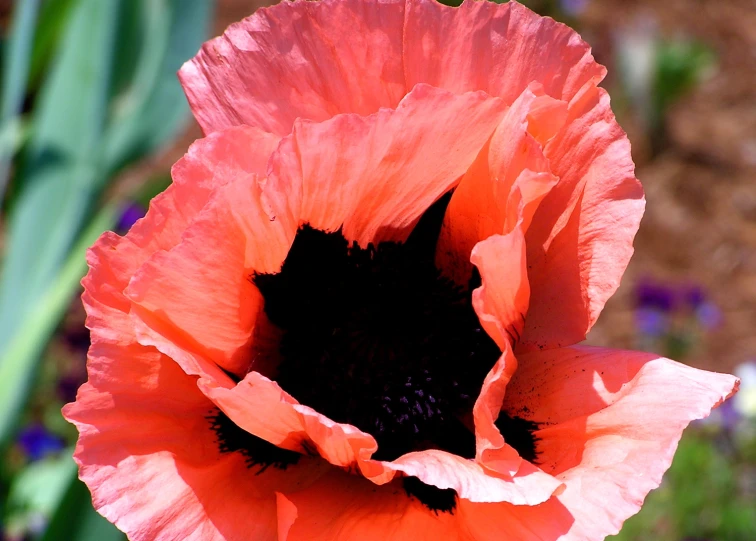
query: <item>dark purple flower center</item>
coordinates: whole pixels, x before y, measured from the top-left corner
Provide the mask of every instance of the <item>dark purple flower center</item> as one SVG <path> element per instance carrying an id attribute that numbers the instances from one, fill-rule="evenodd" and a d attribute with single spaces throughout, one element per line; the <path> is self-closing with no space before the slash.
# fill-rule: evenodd
<path id="1" fill-rule="evenodd" d="M 295 399 L 338 422 L 351 424 L 373 435 L 378 443 L 376 460 L 392 460 L 413 450 L 440 449 L 468 458 L 475 457 L 475 438 L 470 425 L 471 411 L 484 379 L 500 355 L 500 350 L 483 329 L 471 304 L 471 291 L 479 282 L 479 276 L 472 276 L 468 287 L 459 286 L 443 276 L 434 263 L 436 244 L 448 198 L 448 194 L 426 212 L 405 243 L 385 242 L 363 248 L 354 243 L 350 245 L 340 232 L 323 232 L 306 225 L 299 230 L 279 274 L 259 274 L 251 277 L 265 299 L 265 312 L 271 323 L 282 331 L 279 349 L 281 359 L 274 379 Z M 526 459 L 534 460 L 534 424 L 502 414 L 497 426 Z M 435 489 L 414 478 L 405 478 L 404 489 L 435 511 L 453 511 L 456 502 L 454 491 Z M 253 463 L 280 466 L 290 460 L 255 456 L 255 450 L 246 448 Z"/>
<path id="2" fill-rule="evenodd" d="M 471 410 L 485 376 L 500 355 L 500 350 L 482 329 L 470 302 L 470 291 L 443 277 L 434 264 L 435 246 L 447 198 L 426 214 L 405 243 L 385 242 L 363 248 L 347 242 L 340 232 L 323 232 L 305 225 L 297 234 L 280 273 L 253 277 L 265 300 L 265 312 L 272 323 L 283 330 L 280 346 L 281 360 L 275 380 L 301 402 L 338 422 L 349 423 L 373 435 L 379 444 L 375 459 L 392 460 L 408 452 L 436 448 L 473 458 L 475 451 L 474 434 L 459 420 Z"/>

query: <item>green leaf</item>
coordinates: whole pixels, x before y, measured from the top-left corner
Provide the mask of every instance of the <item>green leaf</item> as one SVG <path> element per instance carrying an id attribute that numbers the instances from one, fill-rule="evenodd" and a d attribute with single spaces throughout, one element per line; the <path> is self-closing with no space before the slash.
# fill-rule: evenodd
<path id="1" fill-rule="evenodd" d="M 117 169 L 166 143 L 180 127 L 189 112 L 175 73 L 181 63 L 198 49 L 205 35 L 211 4 L 210 0 L 76 0 L 60 42 L 60 50 L 41 92 L 23 167 L 15 183 L 21 188 L 10 219 L 6 255 L 0 280 L 0 443 L 7 440 L 25 400 L 25 394 L 35 376 L 39 358 L 62 312 L 49 309 L 47 314 L 40 314 L 40 308 L 69 297 L 73 290 L 68 285 L 71 276 L 66 269 L 58 275 L 72 245 L 88 217 L 94 202 Z M 116 50 L 114 36 L 125 33 L 141 39 L 123 39 L 119 47 L 140 49 L 134 69 L 115 63 L 115 59 L 127 59 L 131 53 Z M 114 81 L 113 75 L 123 67 L 132 74 L 130 79 Z"/>
<path id="2" fill-rule="evenodd" d="M 0 447 L 9 440 L 34 379 L 39 360 L 85 269 L 84 251 L 100 232 L 113 223 L 115 213 L 111 208 L 96 220 L 70 257 L 69 252 L 89 214 L 89 209 L 101 169 L 97 150 L 101 142 L 106 112 L 112 43 L 111 28 L 115 21 L 117 0 L 79 0 L 62 40 L 58 58 L 42 90 L 26 155 L 26 162 L 16 180 L 22 190 L 12 211 L 0 285 Z"/>
<path id="3" fill-rule="evenodd" d="M 38 297 L 23 321 L 24 331 L 16 334 L 0 356 L 0 448 L 9 439 L 19 414 L 31 387 L 39 360 L 46 346 L 47 341 L 64 313 L 86 270 L 85 254 L 87 249 L 103 231 L 113 227 L 117 218 L 117 211 L 114 204 L 102 210 L 95 218 L 78 240 L 56 280 L 51 283 L 42 296 Z"/>
<path id="4" fill-rule="evenodd" d="M 716 54 L 703 43 L 687 40 L 662 41 L 657 47 L 653 95 L 656 119 L 660 122 L 667 108 L 678 100 L 697 85 L 716 62 Z"/>
<path id="5" fill-rule="evenodd" d="M 68 486 L 40 541 L 58 541 L 65 540 L 88 541 L 126 541 L 126 536 L 93 509 L 89 489 L 77 478 L 75 465 L 69 457 L 73 470 L 73 474 L 69 476 Z"/>
<path id="6" fill-rule="evenodd" d="M 37 88 L 44 75 L 48 70 L 51 59 L 57 49 L 61 36 L 69 21 L 73 9 L 77 4 L 79 0 L 45 0 L 42 4 L 39 16 L 31 55 L 29 81 L 30 85 L 33 89 Z"/>
<path id="7" fill-rule="evenodd" d="M 6 135 L 10 132 L 14 132 L 19 123 L 19 117 L 26 91 L 35 25 L 40 0 L 26 0 L 22 2 L 17 2 L 10 36 L 5 49 L 6 54 L 3 59 L 2 103 L 0 105 L 0 133 Z M 10 137 L 2 137 L 0 141 L 0 205 L 3 200 L 10 167 L 10 161 L 16 149 L 13 143 L 14 139 Z"/>
<path id="8" fill-rule="evenodd" d="M 44 86 L 34 115 L 32 131 L 25 161 L 17 179 L 21 192 L 9 220 L 9 233 L 0 286 L 0 354 L 11 340 L 31 308 L 53 280 L 87 217 L 101 170 L 98 148 L 101 143 L 106 114 L 112 44 L 112 28 L 115 22 L 117 0 L 79 0 L 62 40 L 60 53 Z"/>
<path id="9" fill-rule="evenodd" d="M 27 465 L 13 478 L 10 488 L 8 506 L 13 514 L 40 513 L 49 517 L 59 505 L 72 477 L 76 477 L 77 469 L 72 457 L 73 449 L 67 451 L 58 456 L 46 458 Z"/>
<path id="10" fill-rule="evenodd" d="M 123 92 L 117 96 L 113 118 L 106 135 L 105 161 L 111 170 L 119 168 L 126 162 L 138 156 L 154 151 L 176 135 L 188 117 L 188 106 L 176 74 L 182 63 L 195 54 L 208 32 L 212 2 L 208 0 L 138 0 L 130 4 L 131 10 L 141 7 L 137 14 L 142 24 L 138 26 L 142 34 L 143 47 L 131 82 Z"/>

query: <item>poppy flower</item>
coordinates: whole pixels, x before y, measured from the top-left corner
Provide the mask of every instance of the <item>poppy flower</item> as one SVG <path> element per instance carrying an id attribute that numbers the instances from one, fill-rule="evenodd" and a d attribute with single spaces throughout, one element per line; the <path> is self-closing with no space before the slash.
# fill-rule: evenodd
<path id="1" fill-rule="evenodd" d="M 685 426 L 733 393 L 736 378 L 692 369 L 652 354 L 579 346 L 624 272 L 644 205 L 626 137 L 613 118 L 606 92 L 597 86 L 605 72 L 575 32 L 516 3 L 467 2 L 455 9 L 427 0 L 325 0 L 285 2 L 259 11 L 206 44 L 178 73 L 204 135 L 172 169 L 173 184 L 152 202 L 148 213 L 123 237 L 108 232 L 91 248 L 83 298 L 93 339 L 88 360 L 89 379 L 63 413 L 80 431 L 75 457 L 98 511 L 134 539 L 392 540 L 599 539 L 618 530 L 662 478 Z"/>

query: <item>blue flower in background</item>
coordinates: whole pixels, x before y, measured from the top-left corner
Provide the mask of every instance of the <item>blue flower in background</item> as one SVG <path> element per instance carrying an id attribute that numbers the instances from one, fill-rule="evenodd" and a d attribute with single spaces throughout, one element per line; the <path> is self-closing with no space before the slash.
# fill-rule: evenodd
<path id="1" fill-rule="evenodd" d="M 146 209 L 138 203 L 132 202 L 124 206 L 122 210 L 121 215 L 117 224 L 116 229 L 119 233 L 125 233 L 140 219 L 146 214 Z"/>
<path id="2" fill-rule="evenodd" d="M 19 435 L 17 441 L 29 460 L 34 461 L 41 459 L 51 454 L 59 452 L 63 447 L 63 440 L 59 437 L 49 432 L 43 425 L 35 423 L 23 429 Z"/>
<path id="3" fill-rule="evenodd" d="M 639 281 L 635 288 L 636 306 L 640 309 L 649 309 L 658 310 L 662 312 L 669 312 L 675 307 L 676 301 L 676 294 L 675 289 L 659 283 L 647 278 Z"/>
<path id="4" fill-rule="evenodd" d="M 669 321 L 665 313 L 658 310 L 647 308 L 638 308 L 634 314 L 636 328 L 644 335 L 652 337 L 659 337 L 664 335 L 669 329 Z"/>
<path id="5" fill-rule="evenodd" d="M 682 287 L 681 295 L 686 305 L 694 309 L 698 308 L 706 302 L 706 295 L 704 291 L 700 286 L 694 284 L 690 284 Z"/>
<path id="6" fill-rule="evenodd" d="M 712 329 L 718 326 L 722 321 L 722 314 L 719 308 L 714 304 L 710 302 L 704 302 L 695 309 L 696 318 L 703 327 L 707 329 Z"/>
<path id="7" fill-rule="evenodd" d="M 587 6 L 590 0 L 560 0 L 560 6 L 563 12 L 569 16 L 576 17 L 582 14 Z"/>

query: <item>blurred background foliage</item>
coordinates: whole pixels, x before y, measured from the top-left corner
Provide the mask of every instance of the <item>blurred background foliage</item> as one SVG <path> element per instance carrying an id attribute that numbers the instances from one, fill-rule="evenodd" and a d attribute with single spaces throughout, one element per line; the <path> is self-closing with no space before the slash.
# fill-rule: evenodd
<path id="1" fill-rule="evenodd" d="M 150 199 L 169 184 L 169 167 L 201 133 L 191 119 L 175 73 L 206 39 L 265 3 L 249 0 L 0 0 L 0 362 L 0 538 L 13 541 L 25 539 L 107 541 L 124 537 L 93 510 L 88 489 L 78 481 L 71 455 L 77 432 L 61 418 L 60 410 L 86 378 L 85 361 L 89 339 L 79 298 L 86 248 L 107 228 L 123 233 L 144 214 Z M 618 541 L 750 541 L 756 538 L 756 362 L 756 207 L 756 7 L 751 0 L 724 0 L 715 4 L 687 0 L 529 0 L 526 6 L 574 26 L 593 47 L 597 59 L 610 68 L 606 83 L 615 111 L 629 138 L 650 205 L 636 242 L 636 254 L 624 281 L 589 337 L 589 343 L 654 351 L 702 368 L 739 373 L 743 381 L 742 393 L 686 432 L 672 467 L 639 515 L 628 521 Z"/>
<path id="2" fill-rule="evenodd" d="M 0 475 L 0 507 L 3 533 L 7 538 L 82 539 L 102 540 L 122 538 L 121 534 L 93 511 L 87 490 L 77 479 L 71 455 L 75 432 L 63 421 L 59 411 L 63 403 L 70 400 L 84 373 L 76 355 L 83 355 L 89 340 L 80 318 L 67 330 L 65 322 L 72 298 L 78 294 L 85 267 L 84 251 L 104 230 L 116 228 L 125 202 L 139 199 L 138 191 L 115 194 L 111 189 L 125 170 L 166 146 L 187 126 L 188 108 L 175 75 L 181 64 L 195 53 L 208 34 L 212 6 L 210 0 L 22 0 L 6 6 L 2 47 L 2 88 L 0 116 L 0 199 L 2 203 L 2 262 L 0 278 L 0 451 L 4 455 Z M 62 343 L 51 340 L 57 329 L 68 345 L 69 352 L 58 350 Z"/>

